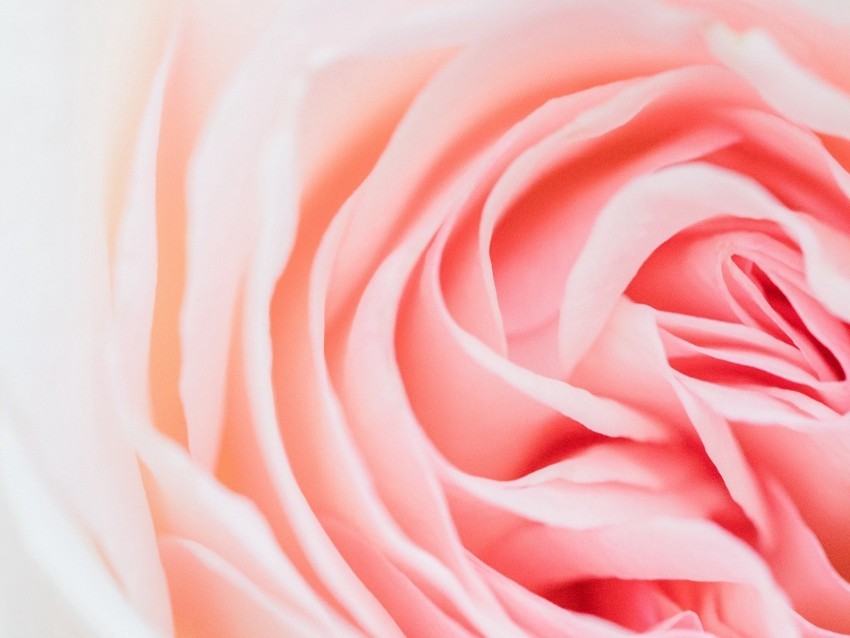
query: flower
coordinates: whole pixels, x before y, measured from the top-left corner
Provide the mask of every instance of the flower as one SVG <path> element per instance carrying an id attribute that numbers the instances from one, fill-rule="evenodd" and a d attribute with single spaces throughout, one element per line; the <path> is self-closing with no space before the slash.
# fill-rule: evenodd
<path id="1" fill-rule="evenodd" d="M 833 636 L 850 634 L 850 518 L 842 500 L 850 485 L 850 331 L 850 84 L 846 51 L 850 11 L 841 1 L 809 7 L 797 0 L 589 0 L 253 3 L 248 7 L 220 0 L 123 14 L 75 48 L 86 99 L 72 96 L 73 118 L 34 112 L 35 130 L 62 182 L 28 206 L 41 212 L 9 226 L 39 253 L 10 252 L 12 335 L 1 379 L 9 399 L 2 430 L 4 547 L 25 577 L 7 613 L 18 633 L 106 635 L 500 636 Z M 123 67 L 108 57 L 131 32 Z M 71 218 L 54 208 L 70 192 Z M 41 71 L 56 64 L 48 44 Z"/>

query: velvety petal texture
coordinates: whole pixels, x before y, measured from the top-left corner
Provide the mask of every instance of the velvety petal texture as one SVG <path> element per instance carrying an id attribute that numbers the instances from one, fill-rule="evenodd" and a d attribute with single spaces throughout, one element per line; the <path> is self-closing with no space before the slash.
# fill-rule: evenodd
<path id="1" fill-rule="evenodd" d="M 179 0 L 101 11 L 93 2 L 55 13 L 13 1 L 10 10 L 29 31 L 0 27 L 20 65 L 0 64 L 19 92 L 3 122 L 15 122 L 12 161 L 3 162 L 0 295 L 0 529 L 1 635 L 592 638 L 781 638 L 850 637 L 850 284 L 850 7 L 835 0 L 563 0 Z"/>

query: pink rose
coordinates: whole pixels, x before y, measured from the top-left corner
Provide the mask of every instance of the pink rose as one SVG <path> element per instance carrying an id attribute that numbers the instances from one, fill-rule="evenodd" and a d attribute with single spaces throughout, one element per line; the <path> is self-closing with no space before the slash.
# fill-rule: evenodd
<path id="1" fill-rule="evenodd" d="M 0 628 L 12 635 L 161 636 L 534 636 L 606 638 L 634 635 L 778 638 L 850 636 L 850 385 L 850 6 L 842 0 L 630 0 L 238 2 L 193 0 L 101 15 L 21 13 L 24 26 L 9 36 L 25 64 L 11 73 L 23 92 L 8 120 L 21 123 L 9 209 L 28 213 L 4 218 L 4 329 L 0 374 L 0 499 L 5 582 Z"/>

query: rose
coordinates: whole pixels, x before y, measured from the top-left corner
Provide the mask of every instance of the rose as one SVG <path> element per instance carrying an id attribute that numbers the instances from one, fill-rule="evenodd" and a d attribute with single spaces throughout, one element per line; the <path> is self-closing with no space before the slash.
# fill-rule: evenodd
<path id="1" fill-rule="evenodd" d="M 481 13 L 431 9 L 341 19 L 363 30 L 338 37 L 316 17 L 288 15 L 238 70 L 215 67 L 213 53 L 232 62 L 240 57 L 233 24 L 189 12 L 177 26 L 151 95 L 113 261 L 115 318 L 104 364 L 88 318 L 102 316 L 85 289 L 74 289 L 89 308 L 62 320 L 86 337 L 75 356 L 55 365 L 49 347 L 30 369 L 57 371 L 76 385 L 60 403 L 72 433 L 60 455 L 49 457 L 57 415 L 13 383 L 22 404 L 7 420 L 40 426 L 33 437 L 21 426 L 4 430 L 5 508 L 15 526 L 9 537 L 43 608 L 68 612 L 54 627 L 110 634 L 144 630 L 133 609 L 153 628 L 169 631 L 158 566 L 164 567 L 179 633 L 393 633 L 446 633 L 612 635 L 650 626 L 754 635 L 821 634 L 846 627 L 845 586 L 826 558 L 843 571 L 843 513 L 834 505 L 842 484 L 843 212 L 846 184 L 842 85 L 827 22 L 786 7 L 708 7 L 708 14 L 643 3 L 632 9 L 566 4 Z M 56 246 L 75 261 L 97 242 L 95 224 Z M 143 467 L 145 500 L 115 423 L 123 421 Z M 58 616 L 25 614 L 14 620 L 27 629 Z M 155 552 L 143 513 L 150 506 L 159 544 Z M 72 474 L 79 458 L 93 458 L 96 471 Z M 189 454 L 157 435 L 148 422 L 188 446 Z M 95 380 L 106 368 L 112 406 Z M 100 397 L 97 415 L 86 413 L 87 397 Z M 799 99 L 800 86 L 816 98 L 817 109 Z M 67 373 L 81 359 L 94 374 Z M 84 587 L 67 586 L 80 573 Z"/>
<path id="2" fill-rule="evenodd" d="M 106 140 L 138 128 L 131 168 L 117 161 L 119 145 L 91 144 L 111 161 L 107 188 L 94 158 L 78 202 L 125 202 L 112 245 L 99 241 L 99 218 L 85 216 L 83 229 L 61 219 L 51 248 L 64 258 L 66 285 L 16 286 L 15 337 L 33 335 L 10 351 L 3 379 L 12 398 L 4 427 L 4 546 L 27 576 L 12 601 L 36 600 L 38 611 L 13 603 L 9 622 L 19 633 L 166 634 L 188 635 L 521 635 L 614 636 L 652 630 L 662 635 L 826 636 L 848 631 L 845 488 L 847 319 L 848 101 L 842 53 L 849 21 L 842 4 L 693 2 L 669 3 L 359 3 L 353 7 L 191 7 L 162 19 L 166 38 L 139 36 L 162 59 L 154 78 L 138 70 L 147 106 L 138 126 L 90 126 Z M 62 379 L 67 395 L 45 407 L 36 390 L 39 378 Z M 56 271 L 55 262 L 17 253 L 35 274 Z M 105 98 L 122 120 L 133 121 L 133 108 Z M 36 299 L 56 300 L 49 325 Z"/>

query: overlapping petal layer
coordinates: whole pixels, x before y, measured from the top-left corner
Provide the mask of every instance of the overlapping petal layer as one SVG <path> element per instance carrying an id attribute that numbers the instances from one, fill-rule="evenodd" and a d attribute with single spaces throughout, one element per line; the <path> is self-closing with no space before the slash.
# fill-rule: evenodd
<path id="1" fill-rule="evenodd" d="M 317 8 L 287 8 L 240 65 L 208 95 L 182 96 L 180 80 L 192 65 L 179 33 L 163 64 L 142 134 L 129 209 L 116 256 L 116 392 L 133 407 L 128 432 L 137 455 L 179 633 L 276 635 L 619 636 L 827 636 L 848 634 L 849 516 L 836 497 L 850 489 L 847 416 L 850 405 L 850 174 L 849 78 L 798 27 L 753 1 L 734 11 L 713 1 L 679 3 L 535 2 L 518 12 L 516 3 L 370 3 L 331 19 Z M 208 107 L 209 117 L 173 147 L 181 106 Z M 831 24 L 824 38 L 834 43 L 843 27 Z M 211 600 L 216 614 L 198 613 Z"/>

